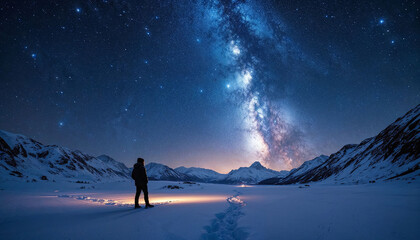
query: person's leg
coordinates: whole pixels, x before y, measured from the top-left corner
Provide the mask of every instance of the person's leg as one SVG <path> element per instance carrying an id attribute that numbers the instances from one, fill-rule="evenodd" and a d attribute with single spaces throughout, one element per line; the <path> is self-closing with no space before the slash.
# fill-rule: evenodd
<path id="1" fill-rule="evenodd" d="M 144 198 L 146 206 L 150 205 L 149 202 L 148 194 L 148 190 L 147 183 L 143 184 L 142 183 L 142 187 L 144 194 Z"/>
<path id="2" fill-rule="evenodd" d="M 138 200 L 139 202 L 139 197 L 141 193 L 141 187 L 136 185 L 136 189 L 135 202 L 135 207 L 138 207 L 139 205 Z"/>

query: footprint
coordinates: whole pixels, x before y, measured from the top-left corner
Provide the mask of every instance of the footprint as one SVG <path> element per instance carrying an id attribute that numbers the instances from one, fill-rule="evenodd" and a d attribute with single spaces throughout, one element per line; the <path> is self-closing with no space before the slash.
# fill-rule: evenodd
<path id="1" fill-rule="evenodd" d="M 246 204 L 238 197 L 240 193 L 236 191 L 236 194 L 231 197 L 227 198 L 227 202 L 229 203 L 229 207 L 223 212 L 215 214 L 216 218 L 212 220 L 211 225 L 204 227 L 206 233 L 201 236 L 201 239 L 206 240 L 220 239 L 227 240 L 242 240 L 248 238 L 248 233 L 241 228 L 240 229 L 237 225 L 238 220 L 243 214 L 241 210 Z"/>

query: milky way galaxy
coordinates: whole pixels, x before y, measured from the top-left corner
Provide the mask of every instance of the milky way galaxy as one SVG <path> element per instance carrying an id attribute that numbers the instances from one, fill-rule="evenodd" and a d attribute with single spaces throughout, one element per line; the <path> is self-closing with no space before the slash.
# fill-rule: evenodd
<path id="1" fill-rule="evenodd" d="M 215 40 L 214 47 L 220 51 L 221 62 L 227 73 L 229 94 L 238 104 L 242 108 L 243 120 L 243 126 L 246 133 L 248 148 L 256 159 L 272 167 L 283 169 L 290 169 L 299 165 L 313 155 L 304 138 L 302 130 L 288 117 L 287 110 L 282 108 L 282 94 L 279 90 L 284 82 L 279 75 L 270 74 L 277 65 L 273 65 L 270 61 L 282 59 L 275 64 L 280 64 L 287 68 L 293 68 L 293 64 L 300 64 L 311 68 L 306 59 L 300 59 L 303 55 L 290 41 L 284 31 L 284 25 L 261 6 L 260 8 L 256 2 L 243 2 L 239 1 L 225 2 L 212 1 L 198 6 L 201 11 L 197 11 L 200 15 L 204 15 L 209 26 L 209 33 Z"/>

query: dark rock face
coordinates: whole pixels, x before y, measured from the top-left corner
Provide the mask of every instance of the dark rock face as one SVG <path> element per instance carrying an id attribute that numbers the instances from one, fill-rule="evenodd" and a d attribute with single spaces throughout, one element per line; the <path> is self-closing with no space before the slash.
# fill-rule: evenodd
<path id="1" fill-rule="evenodd" d="M 21 172 L 17 171 L 11 171 L 10 175 L 14 176 L 21 177 L 23 176 Z"/>
<path id="2" fill-rule="evenodd" d="M 5 162 L 5 163 L 11 167 L 16 167 L 17 165 L 17 163 L 14 158 L 13 152 L 9 145 L 8 145 L 4 139 L 0 138 L 0 159 Z M 6 166 L 2 166 L 7 170 L 8 169 Z"/>
<path id="3" fill-rule="evenodd" d="M 359 144 L 348 145 L 344 146 L 341 150 L 331 155 L 324 163 L 309 170 L 303 174 L 297 175 L 293 174 L 293 169 L 289 175 L 282 179 L 268 179 L 261 182 L 261 184 L 288 184 L 314 182 L 328 180 L 334 182 L 353 182 L 353 183 L 395 179 L 414 178 L 419 176 L 418 170 L 420 163 L 420 105 L 418 105 L 386 128 L 374 137 L 366 139 Z"/>

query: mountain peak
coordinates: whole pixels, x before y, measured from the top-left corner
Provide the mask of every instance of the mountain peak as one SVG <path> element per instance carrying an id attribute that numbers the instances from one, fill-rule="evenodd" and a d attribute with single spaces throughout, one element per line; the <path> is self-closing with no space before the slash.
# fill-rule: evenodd
<path id="1" fill-rule="evenodd" d="M 150 167 L 149 168 L 155 167 L 168 168 L 169 168 L 169 167 L 163 164 L 155 162 L 151 162 L 145 165 L 146 168 Z"/>
<path id="2" fill-rule="evenodd" d="M 250 168 L 261 169 L 265 168 L 264 165 L 263 167 L 259 161 L 255 161 L 250 167 Z"/>
<path id="3" fill-rule="evenodd" d="M 104 154 L 96 157 L 104 162 L 108 162 L 115 161 L 114 159 L 107 155 Z"/>

